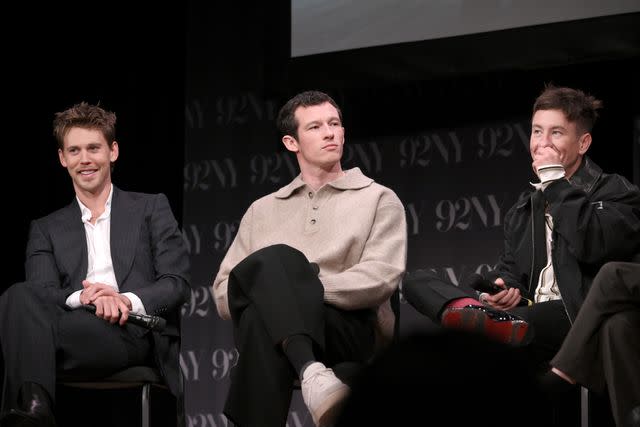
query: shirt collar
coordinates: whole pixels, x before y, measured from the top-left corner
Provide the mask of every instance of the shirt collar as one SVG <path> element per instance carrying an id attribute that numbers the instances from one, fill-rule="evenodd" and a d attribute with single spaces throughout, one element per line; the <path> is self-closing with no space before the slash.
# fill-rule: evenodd
<path id="1" fill-rule="evenodd" d="M 77 201 L 79 205 L 81 212 L 81 218 L 83 222 L 89 222 L 92 216 L 91 210 L 84 205 L 76 195 Z M 113 184 L 111 184 L 110 191 L 109 195 L 106 202 L 104 211 L 98 219 L 103 218 L 108 218 L 110 215 L 112 198 L 113 194 Z"/>
<path id="2" fill-rule="evenodd" d="M 344 175 L 326 184 L 327 185 L 339 190 L 360 189 L 368 186 L 375 181 L 372 179 L 364 175 L 358 167 L 356 167 L 345 171 Z M 286 186 L 281 188 L 275 193 L 275 197 L 283 199 L 289 197 L 299 189 L 305 186 L 306 184 L 302 179 L 300 173 L 293 181 Z"/>

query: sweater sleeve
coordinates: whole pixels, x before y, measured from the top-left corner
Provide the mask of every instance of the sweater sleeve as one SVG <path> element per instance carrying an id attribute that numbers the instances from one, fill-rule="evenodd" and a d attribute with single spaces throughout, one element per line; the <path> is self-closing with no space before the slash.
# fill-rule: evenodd
<path id="1" fill-rule="evenodd" d="M 401 201 L 397 197 L 394 201 L 379 205 L 359 263 L 346 270 L 336 274 L 319 276 L 325 288 L 325 301 L 340 308 L 348 310 L 377 307 L 387 300 L 398 287 L 406 268 L 407 236 L 405 211 Z"/>

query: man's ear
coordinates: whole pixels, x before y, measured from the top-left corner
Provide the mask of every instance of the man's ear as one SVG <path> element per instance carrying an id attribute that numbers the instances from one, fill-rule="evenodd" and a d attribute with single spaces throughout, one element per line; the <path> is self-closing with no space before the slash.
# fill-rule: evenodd
<path id="1" fill-rule="evenodd" d="M 65 158 L 64 158 L 62 149 L 58 149 L 59 160 L 62 166 L 65 168 L 67 167 L 67 164 Z"/>
<path id="2" fill-rule="evenodd" d="M 592 137 L 590 133 L 587 132 L 580 137 L 579 142 L 579 153 L 580 155 L 584 155 L 586 153 L 590 146 L 592 141 Z"/>
<path id="3" fill-rule="evenodd" d="M 282 141 L 286 148 L 290 151 L 296 153 L 299 151 L 298 143 L 296 139 L 290 135 L 286 135 L 282 137 Z"/>
<path id="4" fill-rule="evenodd" d="M 119 156 L 119 146 L 117 142 L 118 141 L 113 141 L 110 148 L 110 162 L 113 163 L 116 161 Z"/>

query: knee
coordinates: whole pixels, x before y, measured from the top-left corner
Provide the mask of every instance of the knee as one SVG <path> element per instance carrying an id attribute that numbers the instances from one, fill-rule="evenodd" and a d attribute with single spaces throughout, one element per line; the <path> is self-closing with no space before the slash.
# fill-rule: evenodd
<path id="1" fill-rule="evenodd" d="M 624 263 L 618 262 L 606 262 L 599 270 L 593 280 L 591 287 L 595 288 L 594 293 L 603 294 L 607 294 L 611 292 L 611 290 L 618 287 L 622 280 L 621 273 Z"/>
<path id="2" fill-rule="evenodd" d="M 604 264 L 599 270 L 597 274 L 594 279 L 594 283 L 597 282 L 609 283 L 618 279 L 620 269 L 622 268 L 625 263 L 612 261 Z"/>
<path id="3" fill-rule="evenodd" d="M 35 301 L 37 301 L 38 295 L 37 290 L 33 286 L 33 285 L 27 282 L 20 282 L 9 287 L 2 295 L 2 297 L 12 308 L 28 306 L 32 306 Z"/>
<path id="4" fill-rule="evenodd" d="M 257 256 L 262 256 L 282 258 L 283 257 L 289 257 L 293 256 L 302 258 L 307 262 L 306 256 L 300 251 L 291 246 L 284 244 L 275 244 L 259 249 L 253 253 Z"/>
<path id="5" fill-rule="evenodd" d="M 406 275 L 401 282 L 401 293 L 403 298 L 408 301 L 411 301 L 419 295 L 421 290 L 425 289 L 430 287 L 433 281 L 440 281 L 441 279 L 429 271 L 425 270 L 418 270 Z"/>

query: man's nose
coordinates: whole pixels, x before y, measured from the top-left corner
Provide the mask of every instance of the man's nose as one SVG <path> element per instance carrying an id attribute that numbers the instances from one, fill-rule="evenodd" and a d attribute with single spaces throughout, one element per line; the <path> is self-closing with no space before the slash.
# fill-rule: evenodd
<path id="1" fill-rule="evenodd" d="M 553 144 L 551 140 L 551 132 L 547 132 L 546 134 L 545 132 L 539 140 L 539 146 L 542 147 L 548 147 L 553 146 Z"/>
<path id="2" fill-rule="evenodd" d="M 80 161 L 83 163 L 87 163 L 90 161 L 89 158 L 88 152 L 85 150 L 81 150 L 80 155 Z"/>
<path id="3" fill-rule="evenodd" d="M 324 124 L 326 125 L 323 125 L 323 136 L 326 138 L 332 138 L 334 135 L 334 130 L 332 126 L 328 124 Z"/>

